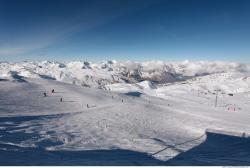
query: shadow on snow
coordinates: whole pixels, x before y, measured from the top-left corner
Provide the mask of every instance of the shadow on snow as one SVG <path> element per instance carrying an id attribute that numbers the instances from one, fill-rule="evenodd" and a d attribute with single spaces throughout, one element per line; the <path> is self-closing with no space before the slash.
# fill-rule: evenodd
<path id="1" fill-rule="evenodd" d="M 128 92 L 124 94 L 128 96 L 130 96 L 139 97 L 143 94 L 139 92 Z"/>
<path id="2" fill-rule="evenodd" d="M 61 113 L 60 115 L 56 115 L 21 117 L 0 117 L 0 165 L 119 165 L 123 166 L 136 165 L 203 165 L 207 166 L 214 165 L 250 165 L 250 137 L 243 137 L 225 134 L 222 132 L 216 132 L 206 131 L 206 140 L 199 145 L 191 149 L 176 156 L 176 157 L 164 162 L 156 159 L 148 154 L 144 153 L 120 149 L 102 150 L 72 151 L 66 151 L 62 150 L 58 151 L 50 151 L 45 148 L 62 144 L 63 142 L 46 139 L 41 140 L 41 136 L 37 132 L 29 133 L 18 130 L 27 127 L 33 127 L 39 124 L 39 120 L 46 120 L 64 116 Z M 35 147 L 20 146 L 21 142 L 30 140 L 31 139 L 37 139 Z M 34 121 L 34 125 L 25 125 L 22 127 L 16 127 L 23 123 L 29 121 Z"/>
<path id="3" fill-rule="evenodd" d="M 221 166 L 250 166 L 250 137 L 245 137 L 233 135 L 224 134 L 223 132 L 214 132 L 206 131 L 206 140 L 199 145 L 189 150 L 178 155 L 174 158 L 167 161 L 167 165 L 183 165 L 187 166 L 190 165 L 195 166 L 193 165 L 200 166 L 216 166 L 214 165 Z"/>

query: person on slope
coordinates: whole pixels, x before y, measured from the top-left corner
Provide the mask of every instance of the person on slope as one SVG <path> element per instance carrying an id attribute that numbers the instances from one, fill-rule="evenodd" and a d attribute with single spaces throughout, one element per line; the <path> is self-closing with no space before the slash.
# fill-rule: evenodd
<path id="1" fill-rule="evenodd" d="M 44 97 L 48 97 L 47 96 L 46 92 L 43 93 Z"/>
<path id="2" fill-rule="evenodd" d="M 54 93 L 55 91 L 53 88 L 51 92 Z"/>
<path id="3" fill-rule="evenodd" d="M 63 100 L 63 98 L 60 98 L 60 102 L 64 101 Z"/>

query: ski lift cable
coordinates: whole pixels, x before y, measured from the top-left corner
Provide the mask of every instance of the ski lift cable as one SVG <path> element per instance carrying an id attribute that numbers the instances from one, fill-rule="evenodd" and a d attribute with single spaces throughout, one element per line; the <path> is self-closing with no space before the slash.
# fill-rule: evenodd
<path id="1" fill-rule="evenodd" d="M 205 135 L 206 137 L 206 133 L 205 133 L 200 136 L 196 138 L 177 144 L 173 145 L 170 145 L 164 148 L 163 149 L 156 152 L 150 155 L 153 156 L 162 152 L 166 150 L 167 149 L 176 147 L 181 145 L 195 141 L 200 139 L 204 137 Z"/>

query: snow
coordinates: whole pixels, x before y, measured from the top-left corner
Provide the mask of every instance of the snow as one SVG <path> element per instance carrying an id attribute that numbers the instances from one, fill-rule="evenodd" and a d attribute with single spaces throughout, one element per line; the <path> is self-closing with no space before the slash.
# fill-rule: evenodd
<path id="1" fill-rule="evenodd" d="M 39 164 L 56 165 L 66 164 L 73 165 L 151 165 L 182 164 L 174 158 L 182 157 L 186 152 L 188 157 L 195 156 L 196 152 L 188 152 L 194 149 L 202 149 L 203 154 L 212 153 L 206 157 L 211 159 L 214 152 L 210 148 L 203 148 L 202 144 L 210 144 L 210 133 L 206 134 L 207 130 L 214 129 L 213 133 L 220 136 L 212 136 L 212 146 L 216 146 L 218 138 L 234 140 L 234 138 L 228 137 L 228 132 L 236 132 L 232 136 L 240 137 L 236 140 L 243 143 L 237 151 L 245 154 L 243 158 L 245 163 L 249 163 L 249 151 L 244 151 L 250 131 L 249 123 L 250 119 L 249 107 L 250 95 L 249 65 L 245 64 L 218 62 L 192 62 L 188 61 L 177 63 L 168 63 L 157 61 L 139 63 L 130 61 L 126 62 L 109 61 L 100 63 L 80 62 L 61 63 L 45 61 L 43 62 L 0 63 L 0 164 L 7 165 L 35 165 Z M 230 149 L 222 143 L 220 150 L 215 151 L 223 157 Z M 234 163 L 240 165 L 241 161 L 229 158 L 228 162 L 223 162 L 224 165 Z M 23 152 L 29 153 L 33 160 L 29 161 L 24 156 Z M 161 74 L 171 75 L 172 79 L 167 81 Z M 108 157 L 97 159 L 101 153 L 106 153 Z M 207 160 L 203 158 L 199 163 L 208 164 Z M 212 158 L 214 163 L 221 163 L 219 159 Z M 215 108 L 215 98 L 217 94 L 218 102 Z M 196 164 L 188 160 L 182 159 L 187 163 Z M 49 96 L 43 97 L 44 91 Z M 51 93 L 51 89 L 55 89 L 55 93 Z"/>

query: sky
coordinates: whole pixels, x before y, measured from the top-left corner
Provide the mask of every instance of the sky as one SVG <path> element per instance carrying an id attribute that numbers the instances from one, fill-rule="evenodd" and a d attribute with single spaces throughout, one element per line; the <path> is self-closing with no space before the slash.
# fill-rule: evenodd
<path id="1" fill-rule="evenodd" d="M 66 61 L 81 60 L 99 61 L 104 60 L 133 60 L 137 61 L 158 60 L 170 61 L 191 60 L 207 60 L 211 61 L 215 60 L 228 61 L 246 62 L 250 63 L 250 0 L 0 0 L 0 61 L 48 60 Z"/>

